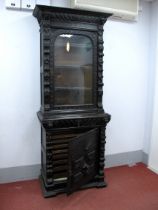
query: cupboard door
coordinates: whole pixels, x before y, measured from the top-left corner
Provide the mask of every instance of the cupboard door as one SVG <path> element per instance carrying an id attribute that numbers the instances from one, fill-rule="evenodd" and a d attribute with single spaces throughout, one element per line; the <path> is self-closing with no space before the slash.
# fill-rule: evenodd
<path id="1" fill-rule="evenodd" d="M 87 184 L 94 179 L 97 174 L 98 170 L 98 163 L 97 165 L 98 157 L 98 140 L 97 142 L 98 136 L 98 131 L 97 129 L 93 129 L 77 137 L 72 139 L 69 143 L 69 160 L 68 179 L 67 190 L 67 194 L 70 194 L 82 187 L 83 185 Z"/>

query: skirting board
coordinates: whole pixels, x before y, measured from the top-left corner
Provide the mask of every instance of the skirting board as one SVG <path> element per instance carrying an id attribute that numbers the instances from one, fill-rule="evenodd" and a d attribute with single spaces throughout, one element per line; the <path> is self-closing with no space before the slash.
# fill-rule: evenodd
<path id="1" fill-rule="evenodd" d="M 40 164 L 36 164 L 38 165 L 24 166 L 15 167 L 5 168 L 0 168 L 0 183 L 6 183 L 20 181 L 27 180 L 36 179 L 39 177 L 40 171 Z M 133 165 L 139 162 L 142 162 L 147 165 L 148 155 L 141 150 L 138 151 L 128 152 L 124 153 L 109 155 L 106 156 L 105 167 L 106 168 L 124 165 Z"/>
<path id="2" fill-rule="evenodd" d="M 158 170 L 157 170 L 153 167 L 152 166 L 148 166 L 148 169 L 152 171 L 157 174 L 158 174 Z"/>
<path id="3" fill-rule="evenodd" d="M 147 165 L 148 163 L 148 154 L 144 153 L 142 150 L 138 150 L 138 151 L 127 152 L 123 153 L 115 154 L 105 156 L 105 168 L 108 168 L 117 166 L 126 165 L 130 165 L 130 166 L 135 164 L 139 162 L 142 162 Z"/>
<path id="4" fill-rule="evenodd" d="M 26 166 L 22 166 L 6 168 L 1 168 L 0 171 L 0 183 L 6 183 L 19 181 L 28 180 L 37 179 L 37 177 L 39 177 L 40 172 L 40 168 L 41 168 L 40 164 L 38 164 L 36 165 Z"/>

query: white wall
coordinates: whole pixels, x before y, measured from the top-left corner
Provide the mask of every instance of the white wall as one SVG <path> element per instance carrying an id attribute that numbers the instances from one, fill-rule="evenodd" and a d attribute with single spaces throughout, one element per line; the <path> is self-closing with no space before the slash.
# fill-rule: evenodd
<path id="1" fill-rule="evenodd" d="M 146 124 L 145 127 L 144 142 L 143 149 L 145 153 L 149 153 L 150 145 L 151 141 L 152 123 L 153 110 L 154 96 L 155 77 L 156 51 L 156 45 L 157 29 L 158 25 L 157 24 L 157 6 L 155 5 L 156 1 L 155 2 L 155 3 L 150 4 L 150 20 L 149 31 L 150 37 L 149 46 L 150 44 L 149 53 L 149 68 L 148 75 L 147 94 L 146 103 L 147 107 L 145 123 Z"/>
<path id="2" fill-rule="evenodd" d="M 107 127 L 107 141 L 106 154 L 112 154 L 125 152 L 138 150 L 142 150 L 143 146 L 144 136 L 146 129 L 146 123 L 145 125 L 147 106 L 147 98 L 148 94 L 147 89 L 149 69 L 149 30 L 150 10 L 149 3 L 142 2 L 142 8 L 143 10 L 138 19 L 138 22 L 134 23 L 112 21 L 108 21 L 105 27 L 104 42 L 105 48 L 104 52 L 105 56 L 104 61 L 104 107 L 107 112 L 111 113 L 112 117 L 111 121 Z"/>
<path id="3" fill-rule="evenodd" d="M 40 162 L 40 126 L 35 113 L 39 110 L 40 102 L 40 87 L 39 80 L 40 82 L 39 67 L 39 27 L 36 20 L 32 17 L 30 13 L 24 12 L 16 12 L 3 9 L 4 7 L 4 1 L 0 1 L 0 74 L 0 149 L 0 168 L 24 165 L 32 165 Z"/>
<path id="4" fill-rule="evenodd" d="M 148 162 L 149 168 L 158 173 L 158 127 L 157 129 L 158 121 L 158 59 L 157 61 L 158 53 L 158 1 L 154 1 L 152 5 L 152 9 L 151 24 L 152 22 L 151 29 L 151 35 L 152 33 L 151 40 L 151 57 L 153 73 L 153 80 L 152 91 L 154 94 L 152 118 L 152 124 L 151 122 L 152 127 L 150 147 L 149 158 L 149 164 Z"/>
<path id="5" fill-rule="evenodd" d="M 39 60 L 39 27 L 37 21 L 30 13 L 4 10 L 4 0 L 0 1 L 0 82 L 0 97 L 1 95 L 0 105 L 0 168 L 35 164 L 40 163 L 40 126 L 36 114 L 40 107 Z M 117 21 L 108 21 L 105 27 L 105 32 L 104 39 L 105 43 L 104 72 L 104 109 L 112 115 L 112 119 L 107 128 L 107 141 L 106 154 L 111 154 L 139 150 L 143 148 L 143 142 L 145 131 L 145 115 L 147 108 L 146 102 L 147 98 L 147 83 L 149 71 L 149 33 L 148 29 L 149 23 L 149 3 L 143 3 L 143 13 L 140 14 L 139 21 L 134 23 L 121 22 Z"/>

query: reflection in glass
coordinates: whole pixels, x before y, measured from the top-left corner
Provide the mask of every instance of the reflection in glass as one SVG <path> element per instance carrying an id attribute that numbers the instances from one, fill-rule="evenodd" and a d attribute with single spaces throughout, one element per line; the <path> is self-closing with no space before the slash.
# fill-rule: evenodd
<path id="1" fill-rule="evenodd" d="M 80 35 L 64 34 L 60 34 L 57 38 L 55 42 L 54 68 L 55 98 L 55 105 L 77 105 L 92 104 L 92 79 L 93 81 L 92 74 L 92 59 L 93 55 L 92 48 L 92 44 L 91 39 L 86 36 Z"/>

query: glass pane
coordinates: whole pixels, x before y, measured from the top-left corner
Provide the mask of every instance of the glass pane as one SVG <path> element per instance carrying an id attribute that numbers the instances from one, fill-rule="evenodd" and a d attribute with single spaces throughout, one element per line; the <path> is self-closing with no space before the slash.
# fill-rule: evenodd
<path id="1" fill-rule="evenodd" d="M 92 73 L 92 59 L 93 55 L 92 50 L 92 44 L 91 39 L 86 36 L 80 35 L 64 34 L 60 34 L 57 38 L 55 42 L 55 47 L 54 72 L 55 94 L 55 105 L 77 105 L 92 104 L 92 80 L 93 82 Z"/>

